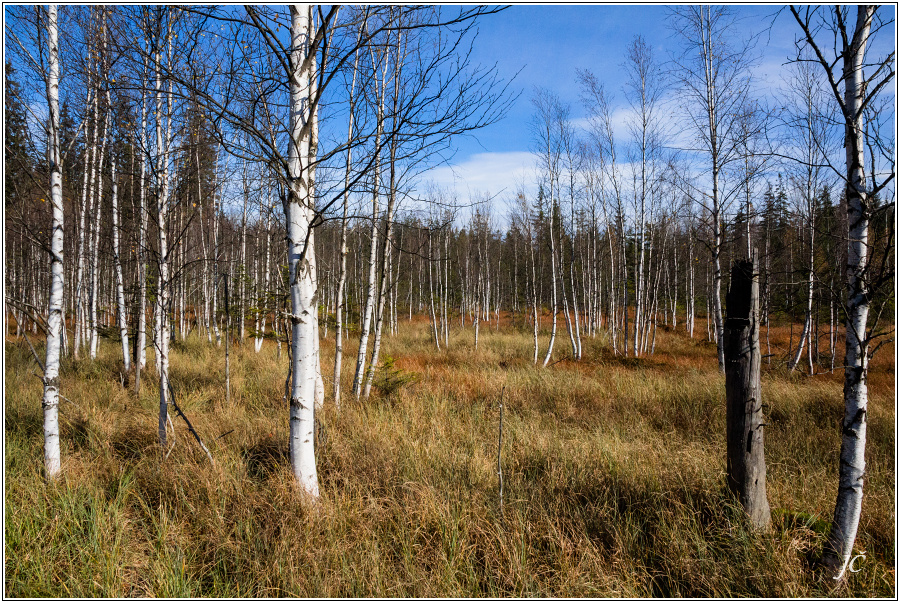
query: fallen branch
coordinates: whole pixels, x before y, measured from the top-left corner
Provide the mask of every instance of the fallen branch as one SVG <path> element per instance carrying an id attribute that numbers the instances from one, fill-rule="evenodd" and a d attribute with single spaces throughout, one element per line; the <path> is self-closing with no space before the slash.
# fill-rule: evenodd
<path id="1" fill-rule="evenodd" d="M 571 359 L 571 355 L 568 355 L 564 357 L 550 364 L 549 364 L 547 368 L 554 366 L 556 364 L 565 360 Z"/>
<path id="2" fill-rule="evenodd" d="M 35 349 L 31 343 L 27 335 L 23 329 L 23 334 L 28 345 L 33 355 L 36 362 L 41 369 L 42 373 L 46 373 L 44 365 L 39 358 L 37 353 Z"/>
<path id="3" fill-rule="evenodd" d="M 177 404 L 175 395 L 170 381 L 168 387 L 171 399 L 170 403 L 178 414 L 185 422 L 189 430 L 194 436 L 196 440 L 208 457 L 211 463 L 214 465 L 214 461 L 212 456 L 208 449 L 204 444 L 196 431 L 186 416 Z"/>

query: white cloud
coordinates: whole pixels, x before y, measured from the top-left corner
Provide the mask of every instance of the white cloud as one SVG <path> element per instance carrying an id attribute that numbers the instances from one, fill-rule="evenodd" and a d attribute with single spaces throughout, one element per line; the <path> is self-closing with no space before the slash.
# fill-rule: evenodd
<path id="1" fill-rule="evenodd" d="M 423 180 L 429 180 L 443 189 L 455 192 L 458 199 L 463 202 L 486 195 L 497 196 L 501 199 L 512 198 L 518 187 L 524 186 L 527 192 L 534 187 L 535 177 L 534 169 L 536 157 L 533 153 L 520 151 L 512 152 L 493 152 L 477 153 L 456 164 L 434 168 L 423 175 Z"/>

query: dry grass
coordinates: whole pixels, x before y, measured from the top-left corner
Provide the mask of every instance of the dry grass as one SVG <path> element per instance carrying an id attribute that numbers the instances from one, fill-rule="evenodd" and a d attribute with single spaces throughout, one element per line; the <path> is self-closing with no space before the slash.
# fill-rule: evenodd
<path id="1" fill-rule="evenodd" d="M 615 357 L 600 340 L 586 340 L 583 362 L 562 361 L 547 370 L 531 366 L 531 333 L 483 326 L 478 351 L 473 350 L 473 330 L 451 331 L 451 348 L 435 353 L 426 321 L 417 320 L 386 340 L 384 353 L 411 382 L 362 402 L 347 396 L 340 413 L 327 403 L 318 450 L 322 500 L 311 508 L 295 490 L 287 458 L 287 410 L 281 399 L 288 358 L 277 359 L 272 341 L 257 355 L 250 344 L 232 349 L 232 401 L 224 401 L 224 351 L 195 338 L 174 347 L 171 371 L 179 402 L 213 452 L 214 468 L 178 423 L 176 448 L 165 461 L 155 445 L 157 393 L 149 378 L 140 399 L 119 386 L 118 347 L 105 341 L 98 362 L 67 361 L 61 391 L 79 405 L 63 405 L 64 480 L 49 487 L 42 482 L 40 388 L 27 347 L 11 341 L 6 343 L 6 533 L 6 597 L 164 597 L 731 596 L 784 597 L 843 596 L 895 597 L 894 359 L 882 350 L 872 369 L 867 483 L 858 548 L 867 552 L 859 571 L 837 590 L 815 567 L 836 497 L 842 375 L 788 375 L 781 367 L 766 371 L 763 385 L 769 416 L 766 444 L 773 526 L 769 533 L 754 534 L 726 491 L 724 476 L 724 379 L 717 373 L 713 344 L 661 329 L 654 357 L 635 360 Z M 498 505 L 496 465 L 499 393 L 506 387 L 503 448 L 505 506 Z M 356 344 L 347 342 L 344 389 L 349 389 Z M 322 357 L 327 383 L 334 349 L 330 333 Z M 557 359 L 565 355 L 566 337 L 557 341 Z M 781 327 L 771 337 L 786 347 Z"/>

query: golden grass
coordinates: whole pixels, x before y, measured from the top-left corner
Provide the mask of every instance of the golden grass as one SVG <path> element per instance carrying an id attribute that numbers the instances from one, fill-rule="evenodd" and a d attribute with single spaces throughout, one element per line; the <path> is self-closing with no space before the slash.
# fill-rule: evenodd
<path id="1" fill-rule="evenodd" d="M 63 369 L 62 392 L 79 406 L 62 403 L 64 478 L 50 487 L 42 481 L 40 386 L 25 344 L 6 342 L 6 587 L 6 597 L 164 597 L 733 596 L 895 596 L 894 358 L 880 351 L 871 373 L 867 488 L 857 549 L 867 551 L 857 573 L 836 589 L 814 566 L 835 504 L 842 375 L 790 375 L 777 365 L 763 374 L 763 392 L 769 407 L 766 446 L 773 525 L 768 533 L 753 533 L 725 488 L 724 379 L 717 371 L 714 344 L 660 329 L 655 356 L 638 359 L 615 357 L 602 340 L 586 340 L 583 362 L 564 360 L 545 370 L 531 365 L 531 334 L 511 328 L 506 317 L 500 329 L 483 325 L 477 352 L 472 329 L 452 328 L 450 348 L 435 352 L 427 321 L 417 319 L 386 338 L 383 356 L 412 380 L 393 393 L 377 392 L 366 402 L 349 396 L 356 342 L 345 342 L 344 404 L 340 412 L 327 402 L 317 451 L 322 497 L 312 508 L 296 491 L 287 458 L 287 410 L 282 398 L 288 361 L 269 340 L 258 355 L 250 344 L 232 347 L 232 400 L 224 400 L 224 351 L 195 337 L 174 346 L 171 365 L 178 401 L 217 459 L 213 468 L 179 422 L 175 449 L 166 461 L 155 444 L 157 401 L 151 357 L 140 398 L 119 386 L 118 346 L 104 341 L 97 362 L 67 360 Z M 503 466 L 506 504 L 499 506 L 496 469 L 499 395 L 505 387 Z M 333 330 L 322 348 L 323 374 L 330 397 Z M 784 327 L 777 327 L 771 338 L 786 347 Z M 563 335 L 554 358 L 563 358 L 568 341 Z"/>

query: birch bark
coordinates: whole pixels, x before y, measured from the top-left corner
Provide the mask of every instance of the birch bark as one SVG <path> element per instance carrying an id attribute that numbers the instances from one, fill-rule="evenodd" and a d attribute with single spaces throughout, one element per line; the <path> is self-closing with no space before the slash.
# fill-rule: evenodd
<path id="1" fill-rule="evenodd" d="M 105 111 L 103 131 L 98 161 L 93 165 L 93 170 L 96 175 L 91 193 L 92 197 L 91 203 L 93 222 L 89 230 L 91 238 L 89 252 L 91 257 L 90 264 L 89 320 L 89 355 L 92 360 L 96 358 L 99 346 L 98 325 L 98 308 L 100 265 L 98 260 L 99 248 L 100 220 L 101 206 L 103 165 L 108 142 L 110 109 L 108 106 Z M 103 49 L 106 48 L 104 31 Z"/>
<path id="2" fill-rule="evenodd" d="M 169 302 L 169 265 L 167 232 L 170 176 L 169 155 L 172 121 L 172 84 L 169 82 L 165 114 L 163 107 L 164 94 L 162 86 L 160 49 L 156 49 L 154 57 L 156 75 L 154 88 L 156 107 L 155 127 L 157 160 L 156 170 L 159 180 L 159 190 L 157 202 L 157 219 L 159 235 L 159 275 L 157 287 L 156 323 L 157 329 L 157 348 L 156 352 L 159 371 L 159 402 L 158 435 L 160 445 L 164 450 L 167 440 L 166 427 L 168 415 L 169 357 L 170 324 L 168 316 Z M 171 29 L 166 32 L 166 45 L 170 42 Z M 162 127 L 165 119 L 165 129 Z"/>
<path id="3" fill-rule="evenodd" d="M 284 204 L 287 226 L 287 239 L 292 332 L 291 347 L 290 424 L 290 455 L 292 468 L 302 490 L 313 499 L 318 499 L 319 490 L 314 451 L 314 414 L 317 375 L 319 375 L 317 341 L 317 295 L 315 277 L 314 237 L 311 225 L 314 215 L 314 199 L 310 186 L 310 136 L 312 116 L 311 105 L 311 72 L 310 41 L 313 35 L 312 5 L 291 5 L 290 94 L 290 145 L 288 157 L 289 185 Z"/>
<path id="4" fill-rule="evenodd" d="M 142 88 L 141 97 L 141 126 L 140 137 L 142 150 L 140 167 L 139 188 L 140 202 L 138 256 L 139 300 L 138 308 L 139 310 L 136 347 L 138 351 L 136 366 L 135 391 L 140 392 L 140 371 L 146 366 L 146 313 L 147 291 L 147 271 L 146 256 L 147 234 L 146 183 L 146 162 L 148 146 L 146 92 Z M 145 57 L 143 64 L 146 78 L 147 66 L 147 61 Z"/>
<path id="5" fill-rule="evenodd" d="M 112 239 L 116 284 L 116 298 L 118 314 L 118 319 L 125 373 L 131 372 L 131 357 L 129 351 L 129 347 L 124 290 L 124 283 L 121 260 L 119 253 L 119 230 L 118 207 L 118 189 L 115 157 L 111 153 L 111 181 L 112 227 L 113 235 Z M 108 100 L 110 94 L 107 92 Z"/>
<path id="6" fill-rule="evenodd" d="M 869 292 L 866 278 L 868 270 L 868 234 L 871 201 L 866 189 L 864 165 L 864 150 L 863 99 L 866 94 L 863 72 L 865 53 L 875 8 L 871 5 L 858 5 L 853 37 L 843 55 L 844 105 L 843 109 L 846 126 L 846 149 L 847 179 L 846 192 L 849 233 L 846 270 L 848 289 L 846 328 L 844 396 L 845 412 L 842 427 L 838 496 L 825 559 L 826 566 L 840 571 L 834 578 L 841 579 L 850 560 L 862 509 L 868 398 L 867 377 L 869 351 L 866 331 L 869 307 Z"/>
<path id="7" fill-rule="evenodd" d="M 48 10 L 48 51 L 49 55 L 46 88 L 49 115 L 48 124 L 48 161 L 50 168 L 50 185 L 52 206 L 50 284 L 48 311 L 48 326 L 42 403 L 43 415 L 44 459 L 45 474 L 48 480 L 54 480 L 60 475 L 61 467 L 58 412 L 59 400 L 59 375 L 62 328 L 64 278 L 63 263 L 64 214 L 62 192 L 62 171 L 59 132 L 59 58 L 57 5 L 49 5 Z"/>

